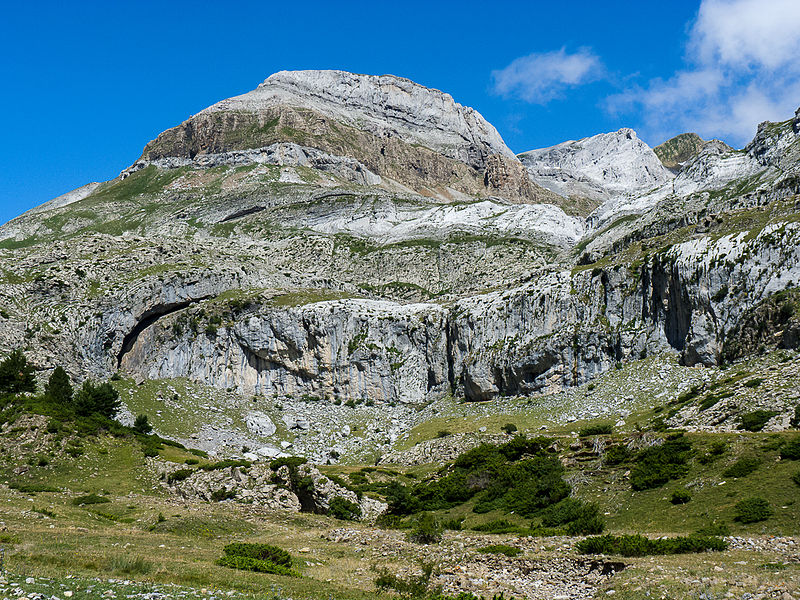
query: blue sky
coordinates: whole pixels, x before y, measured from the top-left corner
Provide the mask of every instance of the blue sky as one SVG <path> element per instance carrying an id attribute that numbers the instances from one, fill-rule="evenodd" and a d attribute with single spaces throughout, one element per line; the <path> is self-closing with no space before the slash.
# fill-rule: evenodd
<path id="1" fill-rule="evenodd" d="M 0 27 L 0 108 L 4 117 L 4 142 L 0 151 L 0 223 L 87 182 L 111 179 L 138 157 L 144 145 L 164 130 L 220 99 L 248 91 L 272 73 L 284 69 L 334 68 L 372 74 L 393 73 L 450 93 L 458 102 L 477 108 L 498 130 L 516 153 L 630 125 L 652 146 L 684 130 L 742 145 L 750 139 L 760 120 L 788 118 L 800 101 L 800 4 L 797 0 L 705 0 L 693 2 L 435 2 L 239 2 L 227 7 L 218 2 L 86 2 L 6 3 Z"/>

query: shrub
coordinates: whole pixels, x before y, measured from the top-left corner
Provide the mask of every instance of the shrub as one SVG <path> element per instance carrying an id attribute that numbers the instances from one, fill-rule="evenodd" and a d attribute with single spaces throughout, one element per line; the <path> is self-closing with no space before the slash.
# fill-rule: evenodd
<path id="1" fill-rule="evenodd" d="M 752 432 L 756 432 L 761 431 L 768 421 L 773 417 L 778 414 L 776 411 L 757 410 L 752 412 L 746 413 L 741 415 L 739 429 L 743 429 Z"/>
<path id="2" fill-rule="evenodd" d="M 236 494 L 235 490 L 226 490 L 224 487 L 217 490 L 212 491 L 211 496 L 211 502 L 221 502 L 227 500 L 236 498 Z"/>
<path id="3" fill-rule="evenodd" d="M 437 433 L 437 438 L 442 438 L 451 436 L 452 434 L 453 433 L 448 430 L 439 430 Z"/>
<path id="4" fill-rule="evenodd" d="M 141 434 L 147 435 L 152 433 L 153 429 L 148 419 L 147 415 L 141 414 L 136 417 L 133 426 L 134 431 Z"/>
<path id="5" fill-rule="evenodd" d="M 501 430 L 504 431 L 507 435 L 511 435 L 516 432 L 518 431 L 518 429 L 516 425 L 512 423 L 507 423 L 501 427 Z"/>
<path id="6" fill-rule="evenodd" d="M 249 467 L 253 464 L 247 460 L 233 459 L 228 459 L 220 461 L 214 463 L 210 463 L 202 466 L 200 468 L 206 471 L 220 470 L 233 467 Z"/>
<path id="7" fill-rule="evenodd" d="M 408 535 L 409 541 L 422 544 L 438 543 L 442 539 L 442 527 L 432 514 L 426 512 L 422 512 L 413 520 L 411 530 Z"/>
<path id="8" fill-rule="evenodd" d="M 614 445 L 607 449 L 603 457 L 606 464 L 611 465 L 611 466 L 620 464 L 626 460 L 630 455 L 630 453 L 626 446 L 622 445 Z"/>
<path id="9" fill-rule="evenodd" d="M 378 569 L 378 576 L 375 580 L 376 588 L 381 591 L 392 590 L 405 598 L 414 599 L 430 598 L 433 600 L 436 596 L 431 597 L 429 590 L 430 581 L 433 573 L 433 565 L 426 563 L 422 565 L 422 572 L 418 575 L 412 575 L 407 578 L 401 578 L 385 568 Z"/>
<path id="10" fill-rule="evenodd" d="M 69 405 L 72 400 L 73 394 L 73 389 L 71 385 L 70 379 L 66 372 L 61 366 L 57 366 L 54 370 L 49 379 L 44 393 L 54 402 L 63 406 Z"/>
<path id="11" fill-rule="evenodd" d="M 751 388 L 755 388 L 759 386 L 764 382 L 764 378 L 754 378 L 747 381 L 742 384 L 746 387 Z"/>
<path id="12" fill-rule="evenodd" d="M 19 394 L 25 392 L 36 392 L 36 387 L 35 376 L 33 367 L 27 360 L 21 350 L 13 350 L 0 364 L 0 395 L 9 394 Z"/>
<path id="13" fill-rule="evenodd" d="M 288 576 L 299 577 L 297 573 L 290 569 L 266 560 L 261 560 L 244 556 L 226 555 L 216 561 L 217 565 L 235 569 Z"/>
<path id="14" fill-rule="evenodd" d="M 276 546 L 258 543 L 233 543 L 226 545 L 223 549 L 223 554 L 231 556 L 238 556 L 267 561 L 287 568 L 292 566 L 293 559 L 288 552 Z"/>
<path id="15" fill-rule="evenodd" d="M 800 436 L 791 441 L 787 442 L 783 444 L 780 450 L 780 457 L 783 459 L 796 460 L 800 460 Z"/>
<path id="16" fill-rule="evenodd" d="M 14 489 L 22 493 L 28 494 L 32 494 L 44 492 L 61 492 L 58 488 L 48 485 L 40 483 L 26 483 L 12 482 L 8 484 L 9 489 Z"/>
<path id="17" fill-rule="evenodd" d="M 735 507 L 736 514 L 734 520 L 744 524 L 754 523 L 766 520 L 773 515 L 773 511 L 769 504 L 765 499 L 757 497 L 753 497 L 738 502 Z"/>
<path id="18" fill-rule="evenodd" d="M 709 537 L 707 536 L 714 536 L 721 537 L 730 535 L 731 531 L 728 525 L 724 523 L 712 523 L 698 529 L 693 535 Z"/>
<path id="19" fill-rule="evenodd" d="M 93 493 L 91 494 L 85 495 L 77 497 L 72 500 L 72 504 L 78 506 L 91 505 L 105 503 L 109 503 L 110 499 Z"/>
<path id="20" fill-rule="evenodd" d="M 487 554 L 501 554 L 511 558 L 519 555 L 523 552 L 519 548 L 503 544 L 494 544 L 479 549 L 479 552 Z"/>
<path id="21" fill-rule="evenodd" d="M 711 444 L 708 452 L 698 457 L 698 461 L 702 464 L 706 465 L 715 461 L 727 451 L 727 443 L 723 441 L 716 441 Z"/>
<path id="22" fill-rule="evenodd" d="M 362 512 L 359 505 L 341 496 L 335 496 L 330 502 L 328 514 L 333 517 L 342 520 L 354 521 L 360 519 Z"/>
<path id="23" fill-rule="evenodd" d="M 800 471 L 797 471 L 792 477 L 793 482 L 799 486 L 800 486 Z"/>
<path id="24" fill-rule="evenodd" d="M 516 533 L 521 532 L 521 527 L 505 519 L 498 519 L 471 527 L 472 530 L 487 533 L 497 534 Z"/>
<path id="25" fill-rule="evenodd" d="M 82 387 L 75 393 L 74 400 L 74 405 L 76 413 L 80 416 L 89 416 L 96 415 L 110 419 L 115 416 L 121 404 L 118 393 L 111 384 L 106 382 L 96 385 L 89 381 L 85 381 Z"/>
<path id="26" fill-rule="evenodd" d="M 167 476 L 167 483 L 171 484 L 175 482 L 179 482 L 185 480 L 195 472 L 193 469 L 185 468 L 174 471 Z"/>
<path id="27" fill-rule="evenodd" d="M 795 407 L 793 416 L 790 421 L 791 427 L 795 428 L 800 429 L 800 404 L 795 406 Z"/>
<path id="28" fill-rule="evenodd" d="M 453 518 L 441 522 L 442 526 L 444 530 L 459 531 L 463 530 L 463 518 Z"/>
<path id="29" fill-rule="evenodd" d="M 671 480 L 680 478 L 688 472 L 688 461 L 692 454 L 691 442 L 681 436 L 673 439 L 669 439 L 660 446 L 654 446 L 640 451 L 635 458 L 636 465 L 632 470 L 630 478 L 632 487 L 636 491 L 657 488 Z"/>
<path id="30" fill-rule="evenodd" d="M 541 511 L 542 526 L 553 527 L 566 526 L 568 535 L 582 535 L 602 533 L 605 524 L 596 504 L 588 503 L 572 498 L 565 498 L 559 502 Z"/>
<path id="31" fill-rule="evenodd" d="M 691 500 L 691 496 L 687 490 L 683 489 L 680 489 L 673 491 L 673 492 L 669 501 L 674 505 L 686 504 Z"/>
<path id="32" fill-rule="evenodd" d="M 677 537 L 652 540 L 641 535 L 626 535 L 616 536 L 610 535 L 590 537 L 578 542 L 576 546 L 579 552 L 586 554 L 615 554 L 625 556 L 637 556 L 678 554 L 702 552 L 707 550 L 722 551 L 727 548 L 727 543 L 720 538 L 695 535 L 684 537 Z"/>
<path id="33" fill-rule="evenodd" d="M 597 425 L 592 425 L 582 428 L 579 432 L 579 437 L 586 437 L 598 435 L 605 435 L 613 433 L 613 426 L 610 424 L 595 424 Z"/>
<path id="34" fill-rule="evenodd" d="M 730 466 L 723 472 L 723 476 L 731 478 L 742 478 L 756 471 L 761 464 L 761 459 L 754 457 L 742 457 Z"/>

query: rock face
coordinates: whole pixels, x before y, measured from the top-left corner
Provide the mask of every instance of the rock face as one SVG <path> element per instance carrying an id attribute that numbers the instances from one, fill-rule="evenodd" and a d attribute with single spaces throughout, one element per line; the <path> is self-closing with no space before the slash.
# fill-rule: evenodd
<path id="1" fill-rule="evenodd" d="M 567 141 L 552 147 L 533 150 L 520 154 L 519 158 L 536 183 L 566 198 L 574 196 L 588 198 L 599 204 L 618 196 L 633 196 L 660 186 L 671 179 L 672 175 L 662 164 L 654 152 L 630 129 L 624 128 L 614 132 L 601 134 L 575 141 Z"/>
<path id="2" fill-rule="evenodd" d="M 552 196 L 527 179 L 516 158 L 495 129 L 474 109 L 457 104 L 449 95 L 394 76 L 357 75 L 340 71 L 285 71 L 272 75 L 253 91 L 220 102 L 198 113 L 176 128 L 170 129 L 149 144 L 128 173 L 152 164 L 166 166 L 268 163 L 273 164 L 301 164 L 309 154 L 315 162 L 336 165 L 334 172 L 343 169 L 347 180 L 376 185 L 382 176 L 391 190 L 393 182 L 425 194 L 451 199 L 459 194 L 500 196 L 518 202 L 540 202 Z M 288 162 L 275 155 L 275 145 L 289 143 L 295 146 Z M 503 174 L 497 172 L 500 165 L 504 165 Z M 365 174 L 355 177 L 352 172 Z"/>
<path id="3" fill-rule="evenodd" d="M 441 93 L 392 76 L 372 77 L 333 72 L 278 73 L 254 91 L 210 107 L 148 144 L 140 161 L 115 180 L 78 191 L 0 227 L 0 352 L 25 346 L 43 373 L 60 363 L 77 379 L 109 377 L 118 370 L 135 380 L 175 378 L 241 394 L 249 402 L 241 425 L 258 438 L 276 429 L 297 434 L 296 449 L 328 412 L 360 401 L 375 412 L 392 403 L 406 420 L 418 405 L 452 397 L 479 400 L 553 392 L 585 382 L 623 362 L 669 352 L 688 365 L 717 363 L 733 331 L 759 331 L 746 322 L 752 309 L 799 282 L 800 139 L 795 120 L 761 124 L 754 140 L 740 152 L 712 140 L 674 176 L 628 128 L 523 154 L 519 163 L 481 116 Z M 595 209 L 589 217 L 571 216 L 551 203 L 578 195 Z M 337 424 L 337 433 L 313 451 L 323 459 L 356 438 Z M 404 430 L 391 420 L 363 434 L 386 447 Z M 264 456 L 281 455 L 277 447 L 264 445 Z M 306 400 L 314 411 L 297 408 Z M 545 192 L 529 176 L 553 190 Z"/>
<path id="4" fill-rule="evenodd" d="M 684 133 L 678 135 L 655 147 L 653 150 L 665 167 L 673 172 L 678 172 L 684 163 L 697 155 L 706 143 L 702 138 L 695 133 Z"/>

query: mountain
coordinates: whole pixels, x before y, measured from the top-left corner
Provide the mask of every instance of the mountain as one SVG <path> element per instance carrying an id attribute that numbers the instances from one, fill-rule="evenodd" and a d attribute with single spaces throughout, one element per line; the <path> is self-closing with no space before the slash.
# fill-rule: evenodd
<path id="1" fill-rule="evenodd" d="M 776 294 L 793 294 L 800 280 L 799 166 L 798 118 L 761 125 L 752 143 L 738 151 L 712 140 L 683 162 L 677 176 L 628 128 L 514 156 L 491 124 L 447 95 L 394 76 L 355 75 L 334 70 L 275 73 L 252 92 L 217 103 L 152 140 L 135 163 L 112 181 L 84 186 L 0 227 L 0 352 L 25 347 L 43 376 L 60 364 L 76 379 L 122 376 L 131 413 L 146 410 L 160 431 L 219 453 L 258 443 L 278 452 L 278 441 L 292 442 L 296 452 L 325 461 L 331 454 L 382 453 L 453 398 L 498 402 L 563 395 L 627 364 L 653 357 L 716 368 L 728 359 L 737 330 L 771 332 L 745 354 L 796 345 L 785 324 L 764 306 L 785 306 Z M 782 415 L 792 407 L 780 398 L 772 408 Z M 617 410 L 625 398 L 611 398 L 603 410 Z M 735 412 L 714 426 L 734 427 Z"/>
<path id="2" fill-rule="evenodd" d="M 614 197 L 632 197 L 658 187 L 670 180 L 672 176 L 663 166 L 654 152 L 631 129 L 623 128 L 616 132 L 601 134 L 575 141 L 567 141 L 552 147 L 529 151 L 518 155 L 535 182 L 566 198 L 583 199 L 590 207 L 594 208 Z"/>
<path id="3" fill-rule="evenodd" d="M 676 136 L 657 146 L 653 150 L 664 166 L 674 172 L 680 171 L 681 165 L 697 155 L 706 143 L 702 138 L 695 133 L 684 133 Z"/>

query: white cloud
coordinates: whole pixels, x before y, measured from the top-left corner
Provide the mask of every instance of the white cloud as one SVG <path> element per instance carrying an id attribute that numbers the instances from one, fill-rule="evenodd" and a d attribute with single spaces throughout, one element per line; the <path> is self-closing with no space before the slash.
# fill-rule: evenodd
<path id="1" fill-rule="evenodd" d="M 800 103 L 800 2 L 796 0 L 703 0 L 687 41 L 686 66 L 667 80 L 655 79 L 643 87 L 634 88 L 609 98 L 608 104 L 612 110 L 625 111 L 638 107 L 643 110 L 645 133 L 654 138 L 674 133 L 674 126 L 708 137 L 723 137 L 737 145 L 744 145 L 752 137 L 759 122 L 765 120 L 780 120 L 788 118 Z"/>
<path id="2" fill-rule="evenodd" d="M 582 48 L 574 53 L 569 53 L 563 48 L 557 51 L 542 53 L 535 53 L 516 59 L 503 69 L 493 71 L 494 91 L 503 96 L 515 96 L 531 103 L 544 104 L 561 95 L 567 87 L 579 85 L 600 79 L 604 69 L 599 58 L 586 48 Z"/>

